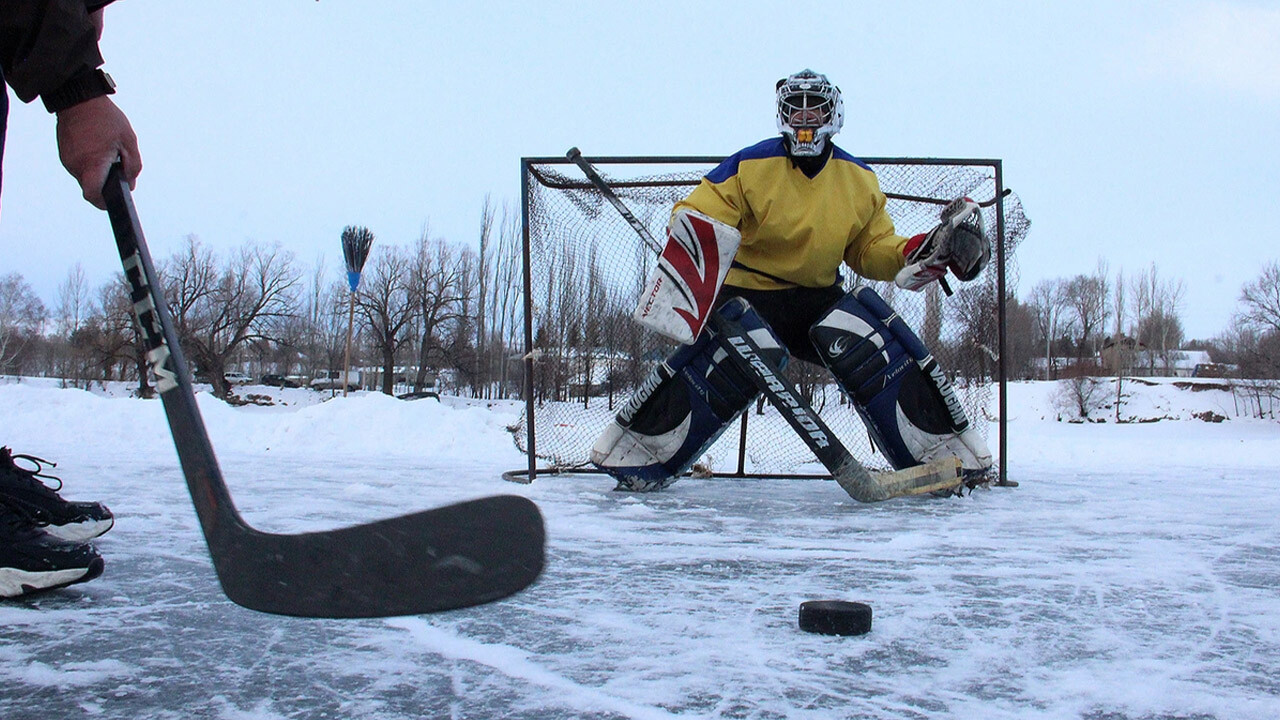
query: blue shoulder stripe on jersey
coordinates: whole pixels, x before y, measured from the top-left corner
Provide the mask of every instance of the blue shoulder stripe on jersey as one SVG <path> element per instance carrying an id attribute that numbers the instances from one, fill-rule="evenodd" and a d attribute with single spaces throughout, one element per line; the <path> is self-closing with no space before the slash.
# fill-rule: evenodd
<path id="1" fill-rule="evenodd" d="M 786 151 L 781 136 L 767 139 L 737 152 L 727 158 L 719 165 L 705 176 L 708 181 L 717 184 L 725 181 L 737 174 L 740 162 L 744 160 L 764 159 L 772 157 L 786 157 Z"/>
<path id="2" fill-rule="evenodd" d="M 851 155 L 833 144 L 833 158 L 844 161 L 851 162 L 871 172 L 875 172 L 867 164 L 860 159 Z"/>
<path id="3" fill-rule="evenodd" d="M 781 136 L 767 139 L 737 152 L 727 158 L 705 176 L 708 181 L 717 184 L 724 182 L 738 173 L 740 163 L 744 160 L 753 160 L 787 156 L 786 148 Z M 875 172 L 864 162 L 833 144 L 833 159 L 853 163 L 870 172 Z"/>

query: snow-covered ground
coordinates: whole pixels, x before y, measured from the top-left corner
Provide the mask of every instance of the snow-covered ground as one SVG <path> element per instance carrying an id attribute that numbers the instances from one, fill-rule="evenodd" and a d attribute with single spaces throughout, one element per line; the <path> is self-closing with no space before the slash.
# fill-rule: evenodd
<path id="1" fill-rule="evenodd" d="M 659 495 L 621 495 L 600 475 L 541 476 L 532 486 L 505 483 L 499 474 L 526 465 L 507 433 L 520 408 L 449 398 L 407 402 L 365 393 L 331 400 L 308 391 L 264 391 L 288 405 L 232 407 L 201 394 L 200 405 L 233 495 L 250 524 L 276 533 L 335 527 L 489 494 L 516 493 L 536 500 L 547 520 L 549 564 L 538 584 L 488 606 L 433 615 L 375 620 L 310 620 L 263 615 L 237 607 L 221 596 L 158 402 L 59 388 L 49 381 L 0 379 L 0 445 L 56 460 L 70 499 L 102 499 L 118 514 L 117 526 L 97 543 L 107 562 L 105 576 L 84 585 L 0 605 L 0 718 L 539 718 L 909 718 L 1268 719 L 1280 714 L 1280 422 L 1236 417 L 1227 394 L 1161 384 L 1129 388 L 1132 416 L 1178 418 L 1120 425 L 1058 422 L 1051 383 L 1012 385 L 1009 466 L 1019 488 L 980 490 L 965 498 L 919 498 L 861 506 L 824 481 L 685 479 Z M 863 637 L 807 635 L 796 627 L 798 604 L 816 598 L 860 600 L 874 606 L 874 629 Z M 1230 418 L 1218 424 L 1189 418 L 1207 409 Z"/>

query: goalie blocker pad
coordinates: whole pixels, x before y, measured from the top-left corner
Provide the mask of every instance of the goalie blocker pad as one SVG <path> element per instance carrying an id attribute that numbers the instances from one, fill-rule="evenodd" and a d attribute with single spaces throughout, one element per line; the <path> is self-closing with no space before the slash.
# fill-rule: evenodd
<path id="1" fill-rule="evenodd" d="M 693 343 L 704 326 L 740 243 L 740 234 L 735 228 L 693 210 L 681 209 L 674 213 L 668 227 L 667 241 L 655 267 L 648 279 L 633 317 L 640 324 L 681 343 Z"/>
<path id="2" fill-rule="evenodd" d="M 879 295 L 868 286 L 859 286 L 841 299 L 810 330 L 810 337 L 819 353 L 863 419 L 874 442 L 897 471 L 951 455 L 959 458 L 966 475 L 982 474 L 992 466 L 991 454 L 984 440 L 971 425 L 950 382 L 919 338 Z"/>
<path id="3" fill-rule="evenodd" d="M 592 463 L 618 480 L 617 490 L 650 491 L 665 488 L 681 476 L 746 408 L 758 394 L 755 384 L 733 366 L 719 338 L 704 330 L 693 344 L 681 346 L 665 361 L 657 365 L 596 441 L 591 453 Z M 715 311 L 741 324 L 762 349 L 766 359 L 784 368 L 789 356 L 767 324 L 743 300 L 731 300 Z"/>

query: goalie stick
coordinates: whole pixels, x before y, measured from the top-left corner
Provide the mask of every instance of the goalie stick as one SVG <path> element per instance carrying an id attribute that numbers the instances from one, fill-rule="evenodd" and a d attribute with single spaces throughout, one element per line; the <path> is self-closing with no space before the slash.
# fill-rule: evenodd
<path id="1" fill-rule="evenodd" d="M 269 534 L 248 526 L 233 505 L 197 406 L 191 381 L 126 182 L 117 163 L 110 171 L 103 192 L 141 333 L 191 497 L 222 589 L 230 600 L 252 610 L 293 616 L 337 618 L 376 617 L 427 613 L 482 604 L 505 597 L 531 584 L 543 570 L 545 537 L 543 521 L 537 506 L 527 498 L 511 495 L 492 496 L 351 527 L 295 534 Z"/>
<path id="2" fill-rule="evenodd" d="M 853 498 L 861 502 L 876 502 L 896 497 L 949 489 L 961 483 L 961 461 L 956 457 L 947 457 L 906 469 L 873 475 L 852 455 L 829 427 L 804 399 L 797 388 L 766 358 L 750 335 L 736 322 L 715 314 L 713 330 L 721 336 L 730 350 L 729 355 L 770 401 L 842 488 Z"/>
<path id="3" fill-rule="evenodd" d="M 760 354 L 758 346 L 738 324 L 723 317 L 718 312 L 710 312 L 707 323 L 709 328 L 724 339 L 729 358 L 752 381 L 778 410 L 841 487 L 858 502 L 876 502 L 898 497 L 954 488 L 962 482 L 960 461 L 956 458 L 946 458 L 903 470 L 872 475 L 848 450 L 787 379 Z M 645 244 L 658 253 L 663 249 L 643 223 L 638 220 L 575 146 L 566 154 L 637 233 Z"/>

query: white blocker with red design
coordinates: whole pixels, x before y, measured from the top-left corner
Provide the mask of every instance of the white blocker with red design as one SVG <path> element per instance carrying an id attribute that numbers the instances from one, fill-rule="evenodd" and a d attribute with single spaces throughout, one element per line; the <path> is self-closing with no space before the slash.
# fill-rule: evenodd
<path id="1" fill-rule="evenodd" d="M 650 275 L 633 318 L 642 325 L 682 343 L 692 343 L 705 325 L 740 243 L 741 235 L 736 229 L 699 212 L 681 208 L 673 216 L 668 227 L 667 241 L 656 266 Z"/>

